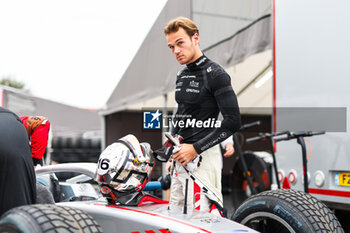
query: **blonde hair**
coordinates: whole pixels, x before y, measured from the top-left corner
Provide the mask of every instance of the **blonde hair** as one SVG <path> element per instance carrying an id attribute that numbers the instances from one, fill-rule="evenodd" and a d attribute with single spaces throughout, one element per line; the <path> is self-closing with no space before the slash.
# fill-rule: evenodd
<path id="1" fill-rule="evenodd" d="M 199 34 L 199 31 L 197 26 L 193 21 L 188 18 L 184 17 L 178 17 L 170 21 L 164 29 L 164 34 L 167 35 L 178 31 L 180 27 L 184 29 L 189 36 L 192 37 L 195 33 Z"/>

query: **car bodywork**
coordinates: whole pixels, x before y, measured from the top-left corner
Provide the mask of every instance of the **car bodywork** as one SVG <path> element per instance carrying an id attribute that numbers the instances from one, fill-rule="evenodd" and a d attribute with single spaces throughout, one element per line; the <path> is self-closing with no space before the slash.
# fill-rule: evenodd
<path id="1" fill-rule="evenodd" d="M 97 187 L 94 187 L 95 192 L 91 192 L 93 185 L 86 183 L 94 177 L 96 169 L 96 163 L 68 163 L 38 167 L 36 170 L 37 178 L 45 183 L 45 174 L 53 174 L 61 172 L 75 172 L 80 174 L 68 179 L 64 182 L 60 181 L 59 185 L 71 190 L 65 194 L 66 200 L 72 200 L 56 203 L 56 205 L 67 206 L 83 210 L 90 214 L 100 225 L 105 232 L 131 232 L 129 233 L 144 232 L 148 233 L 157 232 L 184 232 L 188 233 L 193 232 L 199 233 L 206 232 L 257 232 L 247 227 L 228 219 L 217 216 L 209 213 L 189 210 L 187 214 L 183 214 L 183 206 L 173 206 L 169 208 L 168 204 L 157 204 L 150 202 L 145 202 L 138 206 L 112 205 L 98 193 Z M 74 197 L 84 196 L 89 201 L 81 201 L 85 199 L 79 199 L 80 201 L 75 201 Z"/>

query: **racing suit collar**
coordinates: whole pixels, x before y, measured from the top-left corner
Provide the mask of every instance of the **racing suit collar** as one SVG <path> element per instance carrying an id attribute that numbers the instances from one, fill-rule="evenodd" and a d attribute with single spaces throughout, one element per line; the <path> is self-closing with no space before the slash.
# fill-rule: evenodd
<path id="1" fill-rule="evenodd" d="M 209 59 L 203 54 L 203 55 L 193 62 L 187 65 L 187 68 L 191 70 L 193 70 L 197 68 L 201 67 L 206 64 Z"/>

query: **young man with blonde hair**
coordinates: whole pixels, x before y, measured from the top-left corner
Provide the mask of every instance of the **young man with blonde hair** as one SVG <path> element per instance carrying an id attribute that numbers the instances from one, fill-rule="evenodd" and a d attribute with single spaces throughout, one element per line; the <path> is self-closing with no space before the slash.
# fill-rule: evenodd
<path id="1" fill-rule="evenodd" d="M 179 124 L 172 130 L 172 135 L 180 135 L 183 139 L 180 150 L 172 155 L 172 159 L 175 160 L 174 171 L 172 178 L 170 202 L 170 208 L 175 205 L 183 205 L 185 193 L 185 181 L 188 180 L 187 195 L 187 206 L 198 210 L 211 211 L 216 208 L 213 204 L 213 200 L 208 199 L 206 192 L 195 181 L 191 179 L 188 173 L 184 167 L 193 161 L 200 160 L 199 167 L 192 171 L 193 175 L 200 179 L 210 191 L 214 193 L 218 200 L 222 205 L 221 182 L 221 153 L 218 144 L 230 136 L 240 128 L 240 114 L 236 96 L 232 88 L 230 78 L 223 68 L 205 56 L 202 52 L 199 45 L 199 30 L 195 23 L 189 19 L 184 17 L 179 17 L 169 22 L 164 31 L 169 48 L 179 63 L 186 66 L 178 73 L 176 83 L 175 97 L 178 104 L 178 109 L 175 115 L 174 122 L 184 122 L 184 124 Z M 223 116 L 223 121 L 216 121 L 220 111 Z"/>

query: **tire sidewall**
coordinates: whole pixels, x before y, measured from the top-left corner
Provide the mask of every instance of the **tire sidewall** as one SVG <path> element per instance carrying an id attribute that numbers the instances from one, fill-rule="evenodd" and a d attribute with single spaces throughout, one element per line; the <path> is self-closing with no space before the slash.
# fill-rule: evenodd
<path id="1" fill-rule="evenodd" d="M 284 200 L 279 199 L 273 196 L 253 196 L 241 205 L 237 210 L 231 219 L 243 224 L 249 219 L 254 217 L 258 213 L 262 214 L 267 213 L 273 216 L 277 219 L 281 219 L 291 227 L 295 232 L 306 233 L 310 233 L 314 232 L 312 226 L 307 219 L 296 207 Z"/>
<path id="2" fill-rule="evenodd" d="M 20 232 L 25 233 L 42 233 L 42 231 L 40 228 L 33 219 L 29 218 L 26 214 L 19 210 L 19 211 L 15 208 L 6 213 L 2 217 L 0 221 L 0 231 L 2 226 L 2 225 L 6 225 L 12 227 Z"/>

